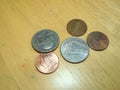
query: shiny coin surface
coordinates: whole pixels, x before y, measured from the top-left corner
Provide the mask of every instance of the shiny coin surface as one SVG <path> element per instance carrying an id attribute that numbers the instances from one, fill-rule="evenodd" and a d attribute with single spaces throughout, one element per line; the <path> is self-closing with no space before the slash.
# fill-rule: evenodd
<path id="1" fill-rule="evenodd" d="M 51 30 L 45 29 L 40 31 L 39 31 L 36 33 L 35 34 L 32 38 L 32 45 L 35 50 L 39 52 L 48 52 L 52 51 L 57 48 L 57 47 L 59 43 L 59 37 L 57 33 Z"/>
<path id="2" fill-rule="evenodd" d="M 86 42 L 80 38 L 76 37 L 71 37 L 67 39 L 62 43 L 61 48 L 61 53 L 64 59 L 70 62 L 75 63 L 81 62 L 86 59 L 89 54 L 89 48 Z"/>
<path id="3" fill-rule="evenodd" d="M 80 36 L 86 33 L 87 29 L 87 25 L 86 24 L 83 20 L 78 19 L 74 19 L 70 21 L 69 21 L 67 25 L 67 30 L 71 35 L 76 36 Z"/>
<path id="4" fill-rule="evenodd" d="M 35 62 L 35 66 L 40 72 L 44 73 L 48 74 L 46 73 L 51 73 L 55 71 L 57 68 L 59 63 L 58 60 L 58 56 L 57 58 L 56 54 L 52 53 L 40 53 L 38 57 L 36 58 Z"/>
<path id="5" fill-rule="evenodd" d="M 87 38 L 87 42 L 90 48 L 92 48 L 94 50 L 100 51 L 106 49 L 108 47 L 109 43 L 108 37 L 103 33 L 101 32 L 95 31 L 91 33 L 90 33 Z"/>

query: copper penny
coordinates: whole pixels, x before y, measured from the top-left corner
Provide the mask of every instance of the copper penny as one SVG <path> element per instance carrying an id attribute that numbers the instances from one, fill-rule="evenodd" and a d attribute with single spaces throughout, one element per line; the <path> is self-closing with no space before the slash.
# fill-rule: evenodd
<path id="1" fill-rule="evenodd" d="M 95 31 L 91 33 L 90 33 L 87 38 L 87 42 L 90 48 L 95 50 L 100 51 L 106 49 L 108 47 L 109 43 L 108 37 L 103 33 L 101 32 Z"/>
<path id="2" fill-rule="evenodd" d="M 48 74 L 48 73 L 52 73 L 53 72 L 57 69 L 59 63 L 58 60 L 58 56 L 57 58 L 56 54 L 52 53 L 40 53 L 38 57 L 36 58 L 35 62 L 35 66 L 40 72 Z"/>
<path id="3" fill-rule="evenodd" d="M 76 36 L 80 36 L 86 33 L 87 29 L 87 25 L 86 24 L 83 20 L 79 19 L 72 19 L 72 20 L 68 22 L 67 26 L 67 30 L 71 35 Z"/>

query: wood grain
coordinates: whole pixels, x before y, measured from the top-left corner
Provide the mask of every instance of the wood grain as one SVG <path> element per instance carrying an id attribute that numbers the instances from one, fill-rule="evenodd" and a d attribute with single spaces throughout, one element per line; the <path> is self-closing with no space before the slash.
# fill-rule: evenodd
<path id="1" fill-rule="evenodd" d="M 118 0 L 61 0 L 0 0 L 0 90 L 120 90 L 120 49 L 119 51 L 120 44 L 119 39 L 120 41 L 120 1 Z M 105 33 L 108 37 L 110 42 L 109 46 L 106 50 L 99 52 L 91 50 L 88 58 L 84 62 L 77 64 L 72 64 L 67 62 L 61 57 L 60 52 L 60 46 L 63 41 L 67 38 L 71 36 L 67 33 L 66 26 L 69 20 L 73 19 L 75 18 L 82 19 L 87 23 L 88 29 L 86 34 L 82 37 L 85 41 L 88 34 L 93 31 L 100 31 Z M 35 57 L 39 54 L 34 51 L 31 45 L 31 39 L 35 32 L 45 28 L 52 29 L 58 33 L 60 37 L 60 44 L 58 48 L 54 52 L 58 55 L 60 63 L 59 67 L 56 72 L 48 75 L 42 74 L 37 71 L 34 65 Z"/>

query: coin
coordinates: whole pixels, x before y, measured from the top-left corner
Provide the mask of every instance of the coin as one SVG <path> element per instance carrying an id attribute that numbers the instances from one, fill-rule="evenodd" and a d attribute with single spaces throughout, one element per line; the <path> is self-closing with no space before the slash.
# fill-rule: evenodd
<path id="1" fill-rule="evenodd" d="M 95 32 L 90 33 L 87 38 L 87 42 L 90 48 L 94 50 L 100 51 L 106 49 L 108 47 L 109 43 L 108 37 L 103 33 L 98 31 L 93 31 Z"/>
<path id="2" fill-rule="evenodd" d="M 37 69 L 39 71 L 46 74 L 54 72 L 57 68 L 59 63 L 58 60 L 58 56 L 57 58 L 56 54 L 52 53 L 40 53 L 39 56 L 38 55 L 35 61 L 35 66 Z"/>
<path id="3" fill-rule="evenodd" d="M 83 61 L 88 57 L 89 53 L 89 48 L 86 42 L 80 38 L 76 37 L 71 37 L 69 38 L 64 41 L 63 42 L 61 46 L 61 54 L 65 60 L 66 60 L 73 63 L 78 63 Z"/>
<path id="4" fill-rule="evenodd" d="M 37 34 L 36 32 L 32 38 L 32 45 L 35 50 L 39 52 L 48 52 L 52 51 L 58 47 L 59 42 L 59 38 L 58 34 L 54 31 L 47 29 L 43 29 L 45 30 L 38 31 Z"/>
<path id="5" fill-rule="evenodd" d="M 86 33 L 87 29 L 87 25 L 86 24 L 83 20 L 79 19 L 72 19 L 72 20 L 68 22 L 67 26 L 67 30 L 71 35 L 76 36 L 80 36 Z"/>

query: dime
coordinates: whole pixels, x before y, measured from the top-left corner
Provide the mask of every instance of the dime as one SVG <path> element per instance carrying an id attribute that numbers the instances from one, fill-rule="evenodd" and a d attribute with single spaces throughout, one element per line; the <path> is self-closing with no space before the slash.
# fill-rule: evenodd
<path id="1" fill-rule="evenodd" d="M 61 53 L 64 59 L 70 62 L 75 63 L 81 62 L 86 59 L 89 53 L 89 48 L 86 42 L 80 38 L 76 37 L 71 37 L 67 39 L 62 43 L 61 48 Z"/>
<path id="2" fill-rule="evenodd" d="M 71 35 L 76 36 L 80 36 L 86 33 L 87 29 L 87 25 L 86 24 L 83 20 L 78 19 L 74 19 L 70 21 L 69 21 L 67 25 L 67 30 Z"/>
<path id="3" fill-rule="evenodd" d="M 52 73 L 53 72 L 57 69 L 59 63 L 58 60 L 58 56 L 57 58 L 56 54 L 52 53 L 40 53 L 38 57 L 36 58 L 35 62 L 35 66 L 40 72 L 48 74 L 48 73 Z"/>
<path id="4" fill-rule="evenodd" d="M 57 47 L 59 43 L 59 37 L 57 33 L 53 31 L 48 29 L 44 29 L 44 30 L 39 31 L 36 33 L 35 34 L 32 38 L 32 45 L 35 50 L 39 52 L 48 52 L 52 51 L 57 48 Z"/>
<path id="5" fill-rule="evenodd" d="M 103 33 L 101 32 L 95 31 L 91 33 L 90 33 L 87 38 L 87 42 L 90 48 L 94 50 L 100 51 L 106 49 L 108 47 L 109 43 L 108 37 Z"/>

